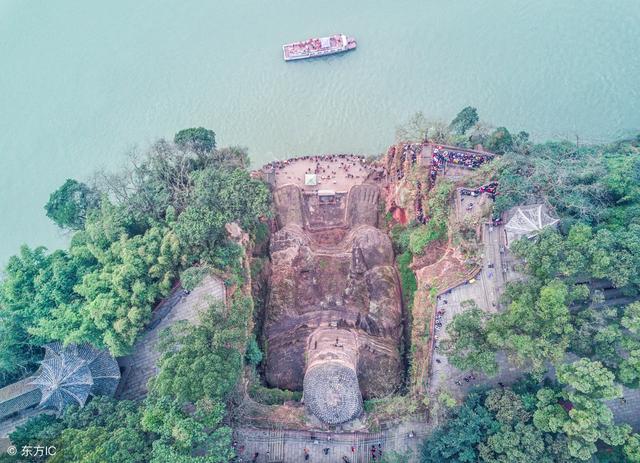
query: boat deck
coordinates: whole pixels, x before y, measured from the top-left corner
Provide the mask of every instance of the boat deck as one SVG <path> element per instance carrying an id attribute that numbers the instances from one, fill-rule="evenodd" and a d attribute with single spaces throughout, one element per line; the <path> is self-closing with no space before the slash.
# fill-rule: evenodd
<path id="1" fill-rule="evenodd" d="M 290 43 L 283 45 L 283 53 L 285 61 L 308 58 L 338 53 L 355 48 L 356 44 L 354 38 L 349 38 L 342 34 L 336 34 L 327 37 L 317 38 L 313 38 L 303 41 Z"/>

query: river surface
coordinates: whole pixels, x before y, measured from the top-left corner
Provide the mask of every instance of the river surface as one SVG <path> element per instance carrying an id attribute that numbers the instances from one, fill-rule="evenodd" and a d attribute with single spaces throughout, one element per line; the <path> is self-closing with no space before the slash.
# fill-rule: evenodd
<path id="1" fill-rule="evenodd" d="M 249 147 L 254 165 L 301 153 L 344 152 L 379 153 L 394 140 L 395 127 L 420 110 L 430 117 L 450 120 L 464 105 L 477 106 L 482 119 L 514 130 L 527 129 L 536 139 L 580 136 L 586 141 L 610 140 L 640 129 L 640 0 L 394 0 L 295 0 L 125 0 L 0 0 L 0 264 L 23 243 L 56 248 L 67 240 L 45 216 L 43 209 L 49 194 L 67 178 L 87 179 L 97 168 L 116 168 L 133 147 L 143 148 L 159 137 L 171 137 L 178 129 L 201 125 L 215 130 L 220 144 L 239 144 Z M 281 43 L 344 31 L 358 39 L 358 50 L 346 54 L 302 62 L 284 63 L 281 54 Z"/>

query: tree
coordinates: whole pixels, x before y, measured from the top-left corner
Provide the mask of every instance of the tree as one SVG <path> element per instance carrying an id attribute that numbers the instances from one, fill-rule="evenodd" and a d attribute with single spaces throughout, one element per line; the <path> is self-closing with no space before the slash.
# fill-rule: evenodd
<path id="1" fill-rule="evenodd" d="M 100 196 L 96 189 L 91 188 L 85 184 L 72 179 L 67 179 L 63 185 L 50 195 L 49 199 L 45 207 L 46 215 L 52 220 L 61 228 L 67 228 L 73 230 L 78 230 L 82 228 L 87 217 L 91 210 L 96 209 L 99 205 Z"/>
<path id="2" fill-rule="evenodd" d="M 505 296 L 510 300 L 506 311 L 493 318 L 487 328 L 487 340 L 497 350 L 505 350 L 507 354 L 516 364 L 530 367 L 537 372 L 543 372 L 546 361 L 558 362 L 563 359 L 573 331 L 568 307 L 569 293 L 566 285 L 559 280 L 554 280 L 545 285 L 539 286 L 524 284 L 511 286 Z"/>
<path id="3" fill-rule="evenodd" d="M 609 399 L 620 397 L 622 389 L 614 383 L 615 377 L 613 373 L 609 371 L 599 362 L 583 358 L 570 364 L 564 364 L 558 367 L 557 372 L 558 381 L 571 387 L 578 393 L 583 394 L 590 398 L 601 399 Z"/>
<path id="4" fill-rule="evenodd" d="M 160 139 L 144 153 L 130 153 L 128 164 L 118 174 L 100 174 L 101 183 L 106 193 L 114 200 L 115 204 L 121 207 L 138 222 L 144 222 L 150 220 L 168 220 L 166 216 L 169 211 L 178 215 L 190 204 L 194 188 L 194 181 L 196 174 L 206 169 L 221 170 L 245 169 L 248 164 L 248 156 L 246 148 L 234 147 L 215 149 L 208 151 L 195 151 L 180 148 L 176 145 Z"/>
<path id="5" fill-rule="evenodd" d="M 244 346 L 235 345 L 243 335 L 241 326 L 231 327 L 222 307 L 214 305 L 202 320 L 201 324 L 185 331 L 173 330 L 171 336 L 165 340 L 160 372 L 154 379 L 150 391 L 154 396 L 174 398 L 179 404 L 187 402 L 193 403 L 203 397 L 222 400 L 230 393 L 237 383 L 242 363 Z"/>
<path id="6" fill-rule="evenodd" d="M 631 153 L 625 153 L 619 156 L 609 157 L 607 160 L 608 173 L 604 179 L 605 184 L 616 204 L 632 203 L 640 201 L 640 161 L 637 156 Z"/>
<path id="7" fill-rule="evenodd" d="M 90 463 L 106 461 L 117 463 L 142 463 L 148 461 L 147 455 L 150 450 L 151 436 L 143 431 L 140 422 L 141 418 L 139 405 L 129 401 L 119 401 L 105 397 L 95 397 L 82 408 L 75 406 L 69 407 L 60 418 L 49 415 L 40 415 L 33 417 L 10 435 L 12 442 L 19 448 L 26 445 L 41 445 L 46 444 L 56 446 L 57 454 L 47 460 L 53 463 L 66 462 Z"/>
<path id="8" fill-rule="evenodd" d="M 534 414 L 534 423 L 538 429 L 547 432 L 562 432 L 567 435 L 570 454 L 574 457 L 583 460 L 589 460 L 597 450 L 596 444 L 599 439 L 608 445 L 619 446 L 624 444 L 630 431 L 629 425 L 617 426 L 613 424 L 613 414 L 603 401 L 621 396 L 621 387 L 614 384 L 614 375 L 599 363 L 586 359 L 582 359 L 576 362 L 559 366 L 557 370 L 558 381 L 566 387 L 561 391 L 545 388 L 538 391 L 538 400 L 537 409 Z"/>
<path id="9" fill-rule="evenodd" d="M 450 339 L 445 346 L 445 351 L 451 364 L 462 370 L 478 370 L 490 375 L 497 373 L 498 367 L 495 355 L 495 349 L 488 343 L 486 329 L 488 315 L 478 308 L 474 301 L 464 301 L 462 304 L 465 311 L 455 316 L 447 328 Z"/>
<path id="10" fill-rule="evenodd" d="M 93 248 L 89 248 L 99 263 L 99 267 L 84 277 L 82 283 L 76 287 L 76 291 L 88 301 L 82 308 L 83 321 L 90 323 L 92 333 L 85 340 L 97 345 L 108 347 L 113 355 L 124 355 L 133 344 L 138 334 L 149 320 L 152 308 L 158 300 L 168 294 L 177 275 L 177 270 L 182 259 L 182 251 L 180 243 L 174 232 L 168 227 L 159 225 L 151 228 L 143 234 L 130 237 L 123 235 L 103 251 L 97 252 Z M 87 326 L 79 326 L 76 332 L 67 333 L 65 342 L 86 338 Z"/>
<path id="11" fill-rule="evenodd" d="M 415 256 L 423 253 L 425 248 L 429 243 L 445 238 L 447 234 L 447 225 L 449 214 L 449 199 L 453 190 L 453 183 L 448 181 L 440 181 L 431 192 L 429 199 L 427 203 L 426 213 L 429 217 L 427 224 L 419 226 L 412 230 L 409 236 L 409 241 L 408 245 L 409 249 Z"/>
<path id="12" fill-rule="evenodd" d="M 48 414 L 41 414 L 32 417 L 23 424 L 17 427 L 9 436 L 13 445 L 20 449 L 27 445 L 34 445 L 40 442 L 44 442 L 53 443 L 64 429 L 64 425 L 61 420 L 55 416 Z"/>
<path id="13" fill-rule="evenodd" d="M 0 284 L 0 384 L 5 384 L 33 370 L 42 353 L 39 346 L 55 338 L 49 332 L 38 332 L 37 327 L 42 321 L 49 319 L 56 310 L 78 311 L 81 303 L 81 296 L 73 289 L 92 268 L 93 263 L 60 250 L 47 254 L 44 246 L 33 249 L 23 245 L 19 254 L 10 258 L 5 269 L 5 278 Z"/>
<path id="14" fill-rule="evenodd" d="M 493 418 L 491 413 L 481 404 L 481 396 L 472 393 L 460 408 L 454 411 L 452 418 L 439 428 L 426 440 L 422 449 L 421 462 L 426 463 L 457 462 L 476 462 L 478 458 L 477 445 L 486 440 L 488 436 L 499 429 L 499 423 Z"/>
<path id="15" fill-rule="evenodd" d="M 210 275 L 212 270 L 208 267 L 204 266 L 193 266 L 188 268 L 180 273 L 180 280 L 182 288 L 187 291 L 191 291 L 201 284 L 204 279 L 209 275 Z"/>
<path id="16" fill-rule="evenodd" d="M 463 135 L 479 121 L 477 109 L 473 107 L 467 106 L 460 111 L 450 124 L 449 129 L 454 133 L 458 134 Z"/>
<path id="17" fill-rule="evenodd" d="M 49 460 L 53 463 L 71 461 L 82 463 L 91 463 L 101 461 L 108 461 L 116 463 L 142 463 L 148 461 L 147 456 L 151 440 L 149 435 L 144 432 L 140 423 L 141 419 L 141 411 L 138 405 L 129 401 L 119 401 L 104 397 L 96 397 L 83 408 L 70 407 L 63 416 L 62 421 L 65 427 L 57 441 L 58 453 Z"/>
<path id="18" fill-rule="evenodd" d="M 104 202 L 99 213 L 92 214 L 84 230 L 75 234 L 71 247 L 72 262 L 80 262 L 82 271 L 68 282 L 67 293 L 77 297 L 73 301 L 52 303 L 50 312 L 42 315 L 28 331 L 40 337 L 76 343 L 89 342 L 99 347 L 108 347 L 113 355 L 123 355 L 128 351 L 150 318 L 152 309 L 158 300 L 169 293 L 177 276 L 177 270 L 183 262 L 182 248 L 175 234 L 168 225 L 155 224 L 141 234 L 129 235 L 130 225 L 129 216 L 123 213 L 123 208 Z"/>
<path id="19" fill-rule="evenodd" d="M 484 403 L 485 407 L 494 414 L 496 419 L 502 423 L 509 424 L 526 423 L 532 418 L 532 414 L 527 410 L 525 405 L 520 396 L 511 389 L 507 388 L 500 388 L 489 391 L 486 396 Z"/>
<path id="20" fill-rule="evenodd" d="M 512 149 L 513 145 L 513 140 L 511 135 L 509 131 L 504 127 L 499 127 L 491 134 L 486 142 L 486 148 L 490 151 L 499 154 L 504 154 Z"/>
<path id="21" fill-rule="evenodd" d="M 640 463 L 640 434 L 635 433 L 630 435 L 626 442 L 624 446 L 624 453 L 629 463 Z"/>
<path id="22" fill-rule="evenodd" d="M 190 413 L 183 407 L 178 406 L 165 397 L 159 400 L 152 400 L 148 402 L 142 421 L 143 428 L 157 435 L 158 439 L 154 441 L 150 457 L 147 461 L 162 463 L 168 461 L 190 463 L 227 463 L 236 455 L 231 445 L 232 439 L 232 429 L 221 424 L 225 414 L 225 407 L 223 403 L 206 399 L 202 399 L 195 404 L 195 411 Z"/>
<path id="23" fill-rule="evenodd" d="M 635 342 L 634 349 L 629 350 L 626 358 L 623 358 L 619 365 L 618 378 L 623 384 L 629 387 L 636 388 L 640 387 L 640 343 Z"/>
<path id="24" fill-rule="evenodd" d="M 415 142 L 422 141 L 426 138 L 435 143 L 446 143 L 451 142 L 451 134 L 447 123 L 440 121 L 427 120 L 423 112 L 417 112 L 411 116 L 406 123 L 396 128 L 396 142 Z"/>
<path id="25" fill-rule="evenodd" d="M 189 149 L 198 153 L 206 153 L 211 152 L 216 148 L 215 133 L 211 130 L 209 130 L 202 127 L 192 128 L 182 130 L 176 133 L 174 139 L 174 143 L 183 149 Z"/>
<path id="26" fill-rule="evenodd" d="M 160 361 L 158 374 L 151 382 L 145 411 L 142 420 L 143 428 L 160 436 L 154 443 L 151 462 L 173 461 L 223 463 L 231 460 L 234 455 L 231 445 L 232 429 L 222 424 L 226 414 L 225 404 L 240 378 L 247 339 L 247 325 L 251 310 L 251 299 L 234 296 L 230 309 L 221 304 L 213 305 L 203 314 L 200 325 L 183 327 L 174 326 L 162 342 L 163 354 Z M 198 457 L 194 454 L 206 454 L 208 457 Z"/>
<path id="27" fill-rule="evenodd" d="M 260 348 L 256 339 L 255 336 L 251 336 L 247 344 L 246 353 L 246 362 L 250 365 L 257 366 L 262 361 L 263 357 L 263 353 Z"/>
<path id="28" fill-rule="evenodd" d="M 179 240 L 186 244 L 188 254 L 210 262 L 215 261 L 216 249 L 222 246 L 226 236 L 225 225 L 230 222 L 237 222 L 244 230 L 252 232 L 259 222 L 258 218 L 269 214 L 270 197 L 268 189 L 263 182 L 251 178 L 246 170 L 236 169 L 211 169 L 200 171 L 194 174 L 194 187 L 189 206 L 179 215 L 175 228 Z"/>
<path id="29" fill-rule="evenodd" d="M 525 155 L 529 154 L 533 144 L 529 141 L 530 135 L 527 131 L 521 131 L 513 137 L 513 150 L 517 152 Z"/>
<path id="30" fill-rule="evenodd" d="M 633 302 L 627 306 L 624 310 L 624 315 L 620 323 L 632 333 L 636 334 L 640 334 L 640 302 Z"/>
<path id="31" fill-rule="evenodd" d="M 481 462 L 490 463 L 508 463 L 512 462 L 527 463 L 552 463 L 572 461 L 567 448 L 567 440 L 562 435 L 556 436 L 549 433 L 544 433 L 535 428 L 532 424 L 518 423 L 512 425 L 503 424 L 498 432 L 488 437 L 486 441 L 479 444 L 479 456 Z"/>
<path id="32" fill-rule="evenodd" d="M 570 226 L 577 221 L 582 221 L 590 225 L 603 225 L 612 230 L 623 230 L 640 215 L 638 188 L 639 168 L 640 164 L 637 160 L 638 147 L 631 141 L 601 145 L 583 145 L 579 147 L 569 142 L 549 142 L 541 144 L 523 143 L 524 137 L 516 134 L 513 138 L 513 147 L 497 160 L 491 163 L 500 185 L 500 194 L 495 201 L 499 212 L 518 204 L 544 201 L 549 205 L 563 218 L 562 225 Z M 496 139 L 483 143 L 489 149 Z"/>
<path id="33" fill-rule="evenodd" d="M 424 443 L 421 462 L 425 463 L 436 462 L 469 462 L 502 463 L 520 462 L 525 463 L 572 463 L 576 461 L 569 454 L 567 436 L 539 430 L 532 422 L 532 408 L 536 405 L 530 403 L 528 392 L 517 393 L 508 388 L 497 388 L 488 391 L 470 394 L 461 407 L 453 411 L 453 416 L 446 422 L 438 427 Z M 533 390 L 540 388 L 536 382 Z"/>

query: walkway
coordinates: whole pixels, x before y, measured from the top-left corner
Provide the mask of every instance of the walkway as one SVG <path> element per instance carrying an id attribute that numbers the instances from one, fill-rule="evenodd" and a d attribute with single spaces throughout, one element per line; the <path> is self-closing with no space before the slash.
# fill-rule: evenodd
<path id="1" fill-rule="evenodd" d="M 224 301 L 225 295 L 224 283 L 218 277 L 208 277 L 188 295 L 182 288 L 175 289 L 154 311 L 152 318 L 143 336 L 136 343 L 131 354 L 118 360 L 122 374 L 121 380 L 115 396 L 119 399 L 137 400 L 146 396 L 148 380 L 157 373 L 157 362 L 161 354 L 158 349 L 160 333 L 166 328 L 181 320 L 186 320 L 192 323 L 197 323 L 200 312 L 210 306 L 213 302 Z"/>
<path id="2" fill-rule="evenodd" d="M 248 428 L 237 429 L 235 434 L 240 462 L 251 462 L 257 451 L 258 455 L 256 463 L 305 463 L 305 448 L 309 454 L 308 462 L 341 463 L 345 455 L 351 463 L 368 463 L 380 460 L 380 448 L 383 453 L 393 451 L 403 453 L 412 452 L 414 457 L 410 461 L 417 461 L 418 448 L 425 436 L 424 423 L 404 423 L 394 428 L 376 433 L 337 433 L 273 430 L 264 430 Z M 376 449 L 375 460 L 371 452 L 372 446 Z M 328 454 L 323 453 L 328 448 Z"/>
<path id="3" fill-rule="evenodd" d="M 322 190 L 332 190 L 338 192 L 348 192 L 353 185 L 362 184 L 373 170 L 364 160 L 362 156 L 347 154 L 334 154 L 336 155 L 304 156 L 276 162 L 266 165 L 262 169 L 263 173 L 275 172 L 275 189 L 288 184 L 299 185 L 303 192 L 316 192 Z M 306 178 L 305 174 L 315 174 L 315 179 Z"/>
<path id="4" fill-rule="evenodd" d="M 439 351 L 440 343 L 447 339 L 446 327 L 456 315 L 464 311 L 462 303 L 468 300 L 473 300 L 479 308 L 488 313 L 494 313 L 500 310 L 499 299 L 505 288 L 507 282 L 515 280 L 522 276 L 515 270 L 515 260 L 506 247 L 503 225 L 494 226 L 485 222 L 482 226 L 482 237 L 483 249 L 481 250 L 482 266 L 472 283 L 463 284 L 439 296 L 436 307 L 442 327 L 436 332 L 437 338 L 436 349 L 432 358 L 430 386 L 430 394 L 436 394 L 439 389 L 445 389 L 458 398 L 462 398 L 470 388 L 480 383 L 496 385 L 500 382 L 507 384 L 518 378 L 521 374 L 519 370 L 508 363 L 504 356 L 498 355 L 500 371 L 495 377 L 489 378 L 480 374 L 475 374 L 476 379 L 470 379 L 470 372 L 463 372 L 449 364 L 446 356 Z M 459 222 L 472 217 L 487 199 L 485 193 L 478 197 L 462 196 L 458 188 L 455 198 L 455 214 Z"/>

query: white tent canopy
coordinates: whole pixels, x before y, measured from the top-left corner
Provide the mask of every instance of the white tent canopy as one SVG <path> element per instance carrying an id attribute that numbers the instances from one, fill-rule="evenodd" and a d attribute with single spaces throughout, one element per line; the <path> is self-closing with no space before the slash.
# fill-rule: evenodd
<path id="1" fill-rule="evenodd" d="M 317 178 L 316 174 L 305 174 L 305 180 L 304 182 L 306 186 L 316 186 L 317 184 Z"/>
<path id="2" fill-rule="evenodd" d="M 522 237 L 532 238 L 536 236 L 545 228 L 556 225 L 560 219 L 555 219 L 548 214 L 544 205 L 538 204 L 536 205 L 522 206 L 515 208 L 511 218 L 504 227 L 508 246 Z"/>

